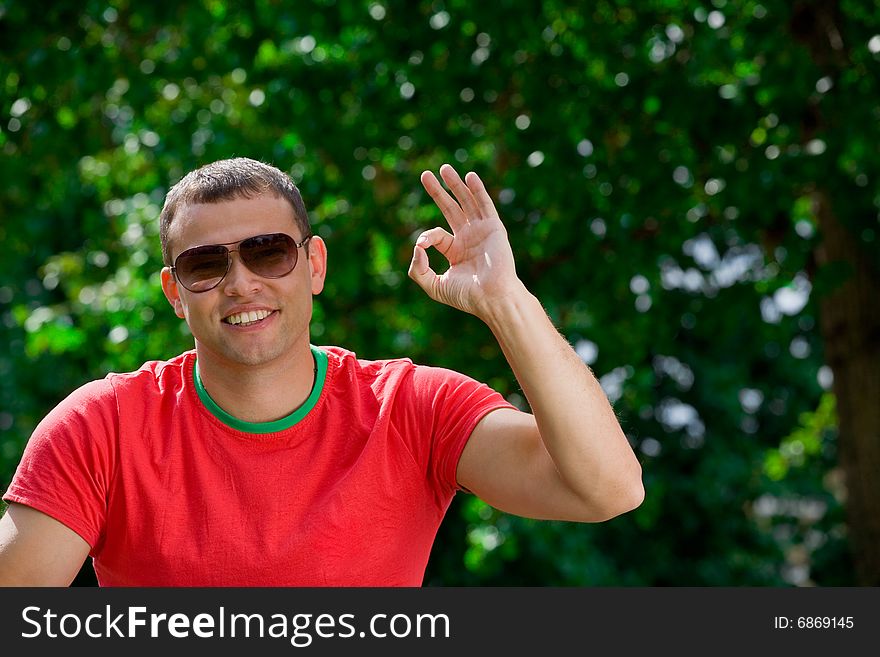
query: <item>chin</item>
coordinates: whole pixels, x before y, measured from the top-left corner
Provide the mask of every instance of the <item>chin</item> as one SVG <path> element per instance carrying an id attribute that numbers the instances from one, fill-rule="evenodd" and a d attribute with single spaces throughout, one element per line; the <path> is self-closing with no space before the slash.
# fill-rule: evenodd
<path id="1" fill-rule="evenodd" d="M 269 363 L 281 356 L 283 352 L 282 350 L 276 348 L 272 349 L 257 349 L 245 351 L 241 350 L 228 350 L 224 352 L 224 356 L 229 360 L 237 364 L 253 367 Z"/>

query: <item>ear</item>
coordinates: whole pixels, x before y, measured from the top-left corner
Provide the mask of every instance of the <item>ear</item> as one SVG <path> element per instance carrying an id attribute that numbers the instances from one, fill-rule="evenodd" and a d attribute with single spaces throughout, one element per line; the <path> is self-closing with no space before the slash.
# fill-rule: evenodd
<path id="1" fill-rule="evenodd" d="M 312 295 L 320 294 L 323 289 L 327 267 L 327 248 L 325 242 L 318 236 L 313 236 L 308 243 L 308 263 L 310 274 Z"/>
<path id="2" fill-rule="evenodd" d="M 162 288 L 166 298 L 172 306 L 176 315 L 183 320 L 185 316 L 177 282 L 170 268 L 166 266 L 160 271 L 161 282 Z"/>

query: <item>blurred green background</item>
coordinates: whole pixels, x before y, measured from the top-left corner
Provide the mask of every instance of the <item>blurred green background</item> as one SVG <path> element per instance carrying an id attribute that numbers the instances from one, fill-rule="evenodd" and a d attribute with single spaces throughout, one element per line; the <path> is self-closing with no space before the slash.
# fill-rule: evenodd
<path id="1" fill-rule="evenodd" d="M 166 190 L 186 172 L 211 160 L 244 155 L 272 163 L 291 173 L 330 252 L 328 283 L 315 308 L 313 343 L 346 345 L 364 358 L 412 357 L 414 361 L 454 368 L 490 384 L 523 408 L 528 407 L 490 332 L 478 320 L 431 302 L 405 275 L 416 234 L 444 220 L 418 183 L 419 172 L 447 163 L 482 175 L 508 228 L 520 275 L 603 385 L 643 466 L 647 498 L 638 510 L 600 525 L 540 522 L 504 515 L 468 495 L 458 495 L 440 530 L 425 585 L 685 586 L 880 585 L 880 343 L 878 213 L 880 206 L 880 8 L 866 1 L 463 1 L 134 2 L 89 0 L 46 4 L 0 1 L 0 481 L 5 490 L 32 429 L 51 407 L 82 382 L 190 349 L 191 338 L 162 296 L 157 218 Z M 90 565 L 75 583 L 90 584 Z"/>

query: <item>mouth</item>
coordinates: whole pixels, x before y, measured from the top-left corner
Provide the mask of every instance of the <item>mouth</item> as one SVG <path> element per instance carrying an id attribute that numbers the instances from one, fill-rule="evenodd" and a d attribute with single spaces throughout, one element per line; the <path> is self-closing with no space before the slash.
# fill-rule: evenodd
<path id="1" fill-rule="evenodd" d="M 246 327 L 257 324 L 276 312 L 267 310 L 255 310 L 231 314 L 222 320 L 224 323 L 235 326 Z"/>

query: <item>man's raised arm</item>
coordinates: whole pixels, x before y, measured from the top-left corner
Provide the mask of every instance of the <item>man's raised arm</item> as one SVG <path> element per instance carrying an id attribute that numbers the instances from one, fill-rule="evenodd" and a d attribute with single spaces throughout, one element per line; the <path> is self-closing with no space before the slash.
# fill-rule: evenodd
<path id="1" fill-rule="evenodd" d="M 532 414 L 502 408 L 487 415 L 475 428 L 460 458 L 457 474 L 459 484 L 493 506 L 507 512 L 529 517 L 583 521 L 602 521 L 636 508 L 644 498 L 641 468 L 598 381 L 551 322 L 539 301 L 528 291 L 516 275 L 514 260 L 506 231 L 480 178 L 471 171 L 463 180 L 451 166 L 444 164 L 439 173 L 456 198 L 452 197 L 431 172 L 423 172 L 421 182 L 443 214 L 453 232 L 437 227 L 423 232 L 415 246 L 408 274 L 431 298 L 477 316 L 489 326 L 498 341 L 530 405 Z M 440 276 L 430 268 L 426 249 L 433 246 L 449 260 L 449 269 Z"/>

